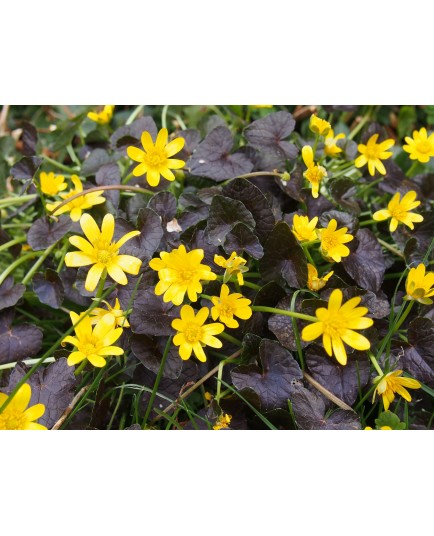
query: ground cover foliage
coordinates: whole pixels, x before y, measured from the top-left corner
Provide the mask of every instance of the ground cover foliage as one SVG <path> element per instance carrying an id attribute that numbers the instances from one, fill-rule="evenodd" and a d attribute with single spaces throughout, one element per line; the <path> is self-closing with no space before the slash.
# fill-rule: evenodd
<path id="1" fill-rule="evenodd" d="M 0 429 L 167 429 L 175 430 L 306 429 L 433 429 L 434 415 L 433 201 L 434 197 L 434 106 L 312 106 L 308 105 L 180 106 L 2 106 L 0 119 Z"/>

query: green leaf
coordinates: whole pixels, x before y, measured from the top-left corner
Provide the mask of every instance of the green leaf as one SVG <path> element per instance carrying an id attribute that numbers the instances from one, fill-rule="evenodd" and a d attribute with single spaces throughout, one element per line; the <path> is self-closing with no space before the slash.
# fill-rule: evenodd
<path id="1" fill-rule="evenodd" d="M 388 426 L 394 430 L 402 430 L 406 429 L 405 423 L 400 421 L 399 417 L 391 411 L 383 411 L 379 417 L 379 418 L 375 419 L 376 428 L 379 430 L 383 426 Z"/>

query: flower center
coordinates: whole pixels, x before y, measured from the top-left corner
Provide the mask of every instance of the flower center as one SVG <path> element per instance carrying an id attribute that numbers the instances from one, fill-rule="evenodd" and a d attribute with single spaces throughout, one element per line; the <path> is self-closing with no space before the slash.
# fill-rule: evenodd
<path id="1" fill-rule="evenodd" d="M 341 334 L 346 328 L 346 321 L 337 315 L 330 315 L 327 319 L 323 321 L 324 333 L 328 334 L 332 338 L 341 338 Z"/>
<path id="2" fill-rule="evenodd" d="M 82 346 L 81 351 L 87 356 L 97 353 L 97 350 L 94 344 L 90 343 L 86 343 Z"/>
<path id="3" fill-rule="evenodd" d="M 97 259 L 98 263 L 104 264 L 108 264 L 115 255 L 115 252 L 106 249 L 102 249 L 97 251 Z"/>
<path id="4" fill-rule="evenodd" d="M 331 234 L 323 237 L 322 244 L 323 249 L 328 250 L 332 249 L 336 247 L 340 244 L 337 236 L 333 234 Z"/>
<path id="5" fill-rule="evenodd" d="M 183 284 L 187 284 L 190 283 L 194 275 L 194 271 L 188 270 L 181 270 L 178 275 L 179 283 Z"/>
<path id="6" fill-rule="evenodd" d="M 188 343 L 192 344 L 196 343 L 200 341 L 202 335 L 202 331 L 201 327 L 195 324 L 190 324 L 186 329 L 184 332 L 184 336 Z"/>
<path id="7" fill-rule="evenodd" d="M 220 307 L 221 316 L 230 317 L 232 317 L 234 313 L 234 308 L 229 304 L 222 304 Z"/>
<path id="8" fill-rule="evenodd" d="M 365 155 L 368 160 L 375 160 L 379 158 L 380 150 L 379 151 L 379 146 L 375 145 L 371 146 L 368 145 L 366 150 Z"/>
<path id="9" fill-rule="evenodd" d="M 154 168 L 158 168 L 166 164 L 167 162 L 167 157 L 165 153 L 159 149 L 155 149 L 154 151 L 151 151 L 147 153 L 144 159 L 144 160 L 149 167 Z"/>
<path id="10" fill-rule="evenodd" d="M 431 143 L 427 140 L 422 140 L 424 141 L 420 141 L 416 144 L 416 148 L 418 152 L 422 154 L 426 154 L 430 153 L 431 149 Z"/>
<path id="11" fill-rule="evenodd" d="M 23 412 L 7 408 L 0 417 L 0 430 L 20 430 L 24 429 L 27 420 L 24 415 Z"/>
<path id="12" fill-rule="evenodd" d="M 391 212 L 392 217 L 393 217 L 399 221 L 403 221 L 401 220 L 406 216 L 407 212 L 408 211 L 404 210 L 398 205 L 398 206 L 394 208 Z"/>

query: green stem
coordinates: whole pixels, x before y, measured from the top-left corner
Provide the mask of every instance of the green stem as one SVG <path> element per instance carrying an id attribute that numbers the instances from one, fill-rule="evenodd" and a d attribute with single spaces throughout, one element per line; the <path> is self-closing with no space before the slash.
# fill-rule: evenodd
<path id="1" fill-rule="evenodd" d="M 301 243 L 301 245 L 305 254 L 307 259 L 308 259 L 309 263 L 315 266 L 315 264 L 309 251 L 305 244 Z"/>
<path id="2" fill-rule="evenodd" d="M 45 160 L 57 168 L 67 172 L 68 173 L 75 174 L 80 170 L 76 168 L 72 168 L 60 163 L 53 159 L 45 155 L 42 155 Z"/>
<path id="3" fill-rule="evenodd" d="M 65 260 L 65 256 L 67 251 L 69 247 L 69 242 L 66 240 L 62 248 L 61 252 L 61 256 L 57 269 L 57 273 L 61 273 L 60 272 L 63 267 Z"/>
<path id="4" fill-rule="evenodd" d="M 0 208 L 6 208 L 9 206 L 24 204 L 28 202 L 29 201 L 35 200 L 38 196 L 37 194 L 28 194 L 30 195 L 25 195 L 17 197 L 18 196 L 5 197 L 7 198 L 0 199 Z"/>
<path id="5" fill-rule="evenodd" d="M 81 163 L 74 151 L 71 144 L 68 144 L 66 147 L 67 152 L 71 159 L 76 165 L 80 167 L 81 165 Z"/>
<path id="6" fill-rule="evenodd" d="M 107 275 L 107 271 L 105 268 L 102 274 L 98 285 L 97 292 L 95 296 L 98 306 L 100 305 L 102 295 L 104 291 L 104 287 Z"/>
<path id="7" fill-rule="evenodd" d="M 136 118 L 144 108 L 144 105 L 138 105 L 128 118 L 126 122 L 126 125 L 130 125 Z"/>
<path id="8" fill-rule="evenodd" d="M 18 266 L 27 261 L 42 254 L 42 252 L 31 252 L 19 258 L 6 268 L 0 276 L 0 285 L 2 284 L 9 274 L 13 272 Z"/>
<path id="9" fill-rule="evenodd" d="M 45 251 L 32 267 L 27 273 L 22 280 L 22 284 L 26 285 L 31 279 L 32 278 L 34 274 L 39 268 L 55 247 L 57 245 L 57 241 L 47 249 Z"/>
<path id="10" fill-rule="evenodd" d="M 315 160 L 315 158 L 316 152 L 319 140 L 319 134 L 316 134 L 315 143 L 314 141 L 313 150 L 313 156 Z"/>
<path id="11" fill-rule="evenodd" d="M 88 359 L 86 357 L 80 364 L 74 372 L 74 375 L 77 376 L 80 374 L 87 364 L 88 363 Z"/>
<path id="12" fill-rule="evenodd" d="M 162 128 L 166 128 L 167 130 L 167 113 L 169 106 L 167 104 L 163 106 L 161 118 Z"/>
<path id="13" fill-rule="evenodd" d="M 408 303 L 407 307 L 404 312 L 395 325 L 392 332 L 392 335 L 397 332 L 408 316 L 415 302 L 412 300 Z"/>
<path id="14" fill-rule="evenodd" d="M 242 345 L 241 341 L 225 332 L 222 332 L 219 336 L 224 339 L 238 346 L 242 347 Z"/>
<path id="15" fill-rule="evenodd" d="M 252 311 L 272 313 L 275 314 L 279 314 L 290 317 L 308 321 L 311 322 L 317 322 L 318 320 L 317 318 L 312 316 L 299 313 L 266 306 L 255 306 L 255 305 L 251 307 Z"/>
<path id="16" fill-rule="evenodd" d="M 109 422 L 108 427 L 107 429 L 110 430 L 112 426 L 114 419 L 120 406 L 121 401 L 123 396 L 125 384 L 124 382 L 121 387 L 119 396 L 115 407 L 112 415 Z"/>
<path id="17" fill-rule="evenodd" d="M 12 368 L 16 366 L 18 362 L 12 362 L 6 364 L 0 365 L 0 370 L 6 370 Z M 26 366 L 33 365 L 39 361 L 39 359 L 26 359 L 28 360 L 23 360 L 19 362 L 26 365 Z M 49 357 L 44 360 L 44 363 L 52 363 L 56 361 L 57 360 L 53 357 Z"/>
<path id="18" fill-rule="evenodd" d="M 167 341 L 164 351 L 159 369 L 153 388 L 147 408 L 143 421 L 142 425 L 142 429 L 144 429 L 147 423 L 147 421 L 151 412 L 153 404 L 163 373 L 165 365 L 169 352 L 172 342 L 172 336 L 170 336 Z"/>
<path id="19" fill-rule="evenodd" d="M 360 188 L 358 192 L 358 196 L 361 197 L 364 193 L 384 180 L 384 179 L 383 175 L 382 177 L 367 184 Z M 362 216 L 363 213 L 359 215 Z"/>
<path id="20" fill-rule="evenodd" d="M 366 221 L 359 222 L 359 227 L 367 226 L 373 224 L 377 223 L 377 221 L 373 219 L 368 219 L 370 220 L 364 220 Z"/>
<path id="21" fill-rule="evenodd" d="M 296 345 L 302 371 L 304 372 L 305 366 L 302 349 L 300 341 L 299 333 L 296 318 L 292 317 L 291 320 L 292 325 L 295 337 Z M 294 312 L 297 297 L 301 290 L 297 290 L 293 295 L 291 301 L 291 312 Z"/>
<path id="22" fill-rule="evenodd" d="M 17 244 L 21 243 L 26 241 L 26 236 L 22 236 L 24 237 L 17 238 L 9 241 L 0 246 L 0 252 L 8 249 L 14 245 Z"/>
<path id="23" fill-rule="evenodd" d="M 379 365 L 377 360 L 371 351 L 369 351 L 368 354 L 371 361 L 375 369 L 379 375 L 379 376 L 383 377 L 384 373 Z"/>
<path id="24" fill-rule="evenodd" d="M 244 280 L 243 286 L 244 286 L 257 290 L 261 290 L 262 287 L 258 285 L 248 281 Z"/>
<path id="25" fill-rule="evenodd" d="M 400 258 L 405 259 L 404 255 L 397 249 L 393 246 L 389 244 L 381 239 L 377 237 L 377 240 L 382 246 L 390 251 Z"/>
<path id="26" fill-rule="evenodd" d="M 419 163 L 418 160 L 415 160 L 407 171 L 406 173 L 408 178 L 412 178 L 413 175 L 415 170 L 417 169 Z"/>
<path id="27" fill-rule="evenodd" d="M 364 115 L 360 122 L 356 126 L 350 133 L 347 137 L 350 141 L 351 140 L 358 134 L 368 121 L 370 121 L 371 117 L 371 108 L 368 113 Z"/>

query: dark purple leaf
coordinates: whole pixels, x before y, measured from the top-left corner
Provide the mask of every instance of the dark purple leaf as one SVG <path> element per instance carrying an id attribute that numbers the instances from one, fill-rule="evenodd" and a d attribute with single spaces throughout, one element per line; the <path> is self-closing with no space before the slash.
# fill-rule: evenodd
<path id="1" fill-rule="evenodd" d="M 250 211 L 256 223 L 255 232 L 258 236 L 261 242 L 265 241 L 271 232 L 275 223 L 275 219 L 269 203 L 261 190 L 246 179 L 235 179 L 225 186 L 222 190 L 223 195 L 243 203 L 246 208 Z"/>
<path id="2" fill-rule="evenodd" d="M 184 138 L 185 142 L 183 149 L 178 153 L 176 154 L 176 158 L 184 161 L 188 160 L 196 148 L 200 141 L 201 137 L 199 131 L 194 129 L 187 129 L 179 132 L 178 137 Z"/>
<path id="3" fill-rule="evenodd" d="M 177 201 L 175 196 L 171 193 L 166 191 L 162 191 L 154 195 L 149 201 L 148 206 L 151 209 L 162 218 L 164 224 L 172 220 L 176 216 L 177 208 Z"/>
<path id="4" fill-rule="evenodd" d="M 21 244 L 14 244 L 8 248 L 8 252 L 15 258 L 17 258 L 21 252 L 22 247 Z M 0 228 L 0 246 L 1 246 L 11 241 L 11 237 L 4 230 Z"/>
<path id="5" fill-rule="evenodd" d="M 216 181 L 222 181 L 233 178 L 248 173 L 252 170 L 253 166 L 252 162 L 242 153 L 230 154 L 233 144 L 233 136 L 228 128 L 221 126 L 211 131 L 202 143 L 199 144 L 188 163 L 191 174 L 210 178 Z"/>
<path id="6" fill-rule="evenodd" d="M 10 173 L 15 179 L 28 180 L 33 178 L 42 162 L 42 158 L 34 156 L 25 156 L 19 161 L 11 168 Z"/>
<path id="7" fill-rule="evenodd" d="M 258 259 L 263 256 L 263 249 L 257 236 L 243 223 L 237 223 L 227 235 L 223 247 L 226 253 L 229 255 L 235 250 L 239 256 L 244 252 L 245 252 L 253 258 Z"/>
<path id="8" fill-rule="evenodd" d="M 0 364 L 4 364 L 16 361 L 26 358 L 32 357 L 38 353 L 42 346 L 43 333 L 41 329 L 33 325 L 26 323 L 20 325 L 10 326 L 14 315 L 6 310 L 0 314 Z"/>
<path id="9" fill-rule="evenodd" d="M 374 234 L 368 229 L 359 229 L 356 234 L 358 242 L 357 248 L 347 257 L 343 258 L 342 263 L 345 270 L 355 281 L 362 288 L 376 292 L 380 289 L 383 281 L 386 268 L 381 246 L 378 242 Z"/>
<path id="10" fill-rule="evenodd" d="M 215 195 L 212 201 L 206 230 L 207 230 L 209 241 L 214 245 L 223 245 L 227 235 L 235 226 L 239 222 L 244 223 L 248 228 L 253 229 L 256 224 L 254 219 L 251 213 L 242 202 L 226 197 L 219 195 Z"/>
<path id="11" fill-rule="evenodd" d="M 45 274 L 37 273 L 33 276 L 32 282 L 34 291 L 38 297 L 41 303 L 48 305 L 53 308 L 57 309 L 62 305 L 64 297 L 64 290 L 62 282 L 56 271 L 48 268 L 45 272 Z"/>
<path id="12" fill-rule="evenodd" d="M 346 403 L 351 406 L 355 401 L 361 389 L 365 387 L 368 382 L 370 373 L 370 363 L 365 353 L 357 352 L 349 356 L 348 361 L 346 366 L 339 365 L 334 358 L 330 358 L 321 346 L 314 344 L 306 350 L 306 363 L 312 375 L 320 384 Z"/>
<path id="13" fill-rule="evenodd" d="M 22 125 L 22 129 L 21 140 L 23 144 L 22 153 L 26 156 L 34 156 L 36 153 L 36 147 L 38 139 L 37 131 L 35 127 L 31 124 L 25 121 Z"/>
<path id="14" fill-rule="evenodd" d="M 260 152 L 260 162 L 258 166 L 261 169 L 267 169 L 282 168 L 288 159 L 292 160 L 296 158 L 298 151 L 295 145 L 283 140 L 291 134 L 295 126 L 295 121 L 290 113 L 283 111 L 271 113 L 265 117 L 257 120 L 252 123 L 245 129 L 244 134 L 250 145 Z"/>
<path id="15" fill-rule="evenodd" d="M 121 176 L 119 168 L 116 163 L 109 163 L 101 166 L 97 171 L 95 177 L 95 181 L 98 186 L 102 185 L 106 186 L 111 185 L 120 185 L 121 181 Z M 118 207 L 120 199 L 120 190 L 104 190 L 104 196 L 107 200 L 111 202 L 114 208 Z"/>
<path id="16" fill-rule="evenodd" d="M 143 150 L 140 140 L 143 132 L 148 131 L 155 142 L 158 131 L 154 119 L 149 116 L 145 116 L 136 120 L 129 125 L 119 127 L 112 135 L 110 139 L 111 147 L 112 149 L 126 154 L 127 147 L 133 145 L 138 147 Z"/>
<path id="17" fill-rule="evenodd" d="M 330 210 L 321 214 L 319 218 L 319 222 L 318 227 L 326 228 L 331 220 L 334 219 L 337 221 L 337 230 L 343 227 L 347 227 L 347 233 L 351 234 L 354 236 L 358 228 L 358 221 L 356 217 L 345 212 L 340 211 L 336 210 Z M 347 242 L 347 246 L 351 248 Z"/>
<path id="18" fill-rule="evenodd" d="M 283 348 L 279 343 L 267 339 L 263 339 L 260 344 L 259 349 L 261 368 L 256 365 L 242 365 L 232 370 L 231 375 L 234 386 L 239 390 L 250 388 L 260 397 L 261 407 L 264 411 L 268 411 L 278 408 L 287 408 L 287 402 L 294 385 L 302 380 L 303 376 L 300 367 L 289 351 Z"/>
<path id="19" fill-rule="evenodd" d="M 303 188 L 305 183 L 302 170 L 298 164 L 293 172 L 292 170 L 289 181 L 284 181 L 279 178 L 275 177 L 274 180 L 275 182 L 284 193 L 293 199 L 300 202 L 305 202 L 306 198 L 306 190 L 308 193 L 309 198 L 312 198 L 311 193 Z M 321 197 L 318 201 L 325 198 Z"/>
<path id="20" fill-rule="evenodd" d="M 360 208 L 358 203 L 354 198 L 357 192 L 356 186 L 353 180 L 346 178 L 338 178 L 336 179 L 332 179 L 329 184 L 330 192 L 334 200 L 343 208 L 357 215 L 360 213 Z"/>
<path id="21" fill-rule="evenodd" d="M 85 177 L 96 174 L 101 167 L 114 161 L 114 157 L 110 155 L 105 149 L 97 148 L 90 153 L 87 157 L 82 164 L 81 169 L 81 175 Z"/>
<path id="22" fill-rule="evenodd" d="M 171 302 L 167 303 L 163 302 L 162 296 L 156 296 L 153 288 L 149 288 L 139 293 L 134 301 L 133 310 L 130 317 L 131 330 L 136 334 L 154 336 L 167 336 L 171 335 L 175 332 L 171 326 L 172 320 L 180 317 L 180 307 L 174 306 Z"/>
<path id="23" fill-rule="evenodd" d="M 305 430 L 357 430 L 361 429 L 360 420 L 355 412 L 338 409 L 332 413 L 329 417 L 325 418 L 325 405 L 320 395 L 316 394 L 301 386 L 295 386 L 292 391 L 291 398 L 291 403 L 296 422 L 299 428 Z"/>
<path id="24" fill-rule="evenodd" d="M 26 289 L 25 285 L 20 284 L 14 285 L 14 280 L 13 276 L 8 276 L 0 286 L 0 311 L 9 307 L 13 307 L 22 297 Z"/>
<path id="25" fill-rule="evenodd" d="M 65 236 L 70 230 L 73 224 L 73 223 L 69 216 L 65 215 L 61 215 L 56 221 L 45 216 L 35 220 L 28 232 L 27 237 L 28 243 L 33 250 L 37 251 L 46 249 Z"/>
<path id="26" fill-rule="evenodd" d="M 293 318 L 279 314 L 271 314 L 268 320 L 268 327 L 282 345 L 292 351 L 297 351 L 296 336 L 293 327 Z M 279 301 L 275 307 L 283 310 L 290 311 L 291 309 L 292 296 L 286 296 L 280 301 Z M 295 312 L 301 312 L 300 306 L 301 299 L 297 297 L 295 305 Z M 304 324 L 300 320 L 296 320 L 296 324 L 298 329 L 299 335 Z M 303 348 L 308 345 L 298 336 L 301 348 Z"/>
<path id="27" fill-rule="evenodd" d="M 157 374 L 159 370 L 161 363 L 165 345 L 167 341 L 167 337 L 162 337 L 154 339 L 145 335 L 132 335 L 129 341 L 131 349 L 134 354 L 146 368 Z M 163 373 L 163 376 L 172 379 L 176 379 L 180 376 L 183 362 L 179 354 L 178 348 L 172 346 L 168 354 L 167 359 Z"/>
<path id="28" fill-rule="evenodd" d="M 289 286 L 296 288 L 305 288 L 307 281 L 307 263 L 305 255 L 302 248 L 298 243 L 286 222 L 279 222 L 275 226 L 264 246 L 264 255 L 259 262 L 259 268 L 264 280 L 269 281 L 273 280 L 279 283 L 287 282 Z"/>
<path id="29" fill-rule="evenodd" d="M 41 402 L 45 407 L 45 414 L 37 421 L 48 428 L 53 426 L 61 416 L 73 399 L 75 393 L 76 379 L 74 375 L 74 367 L 68 367 L 66 358 L 61 358 L 44 368 L 39 368 L 27 381 L 30 385 L 32 390 L 32 394 L 29 407 Z M 20 381 L 27 372 L 27 368 L 21 364 L 17 364 L 11 375 L 9 383 L 9 392 Z"/>

